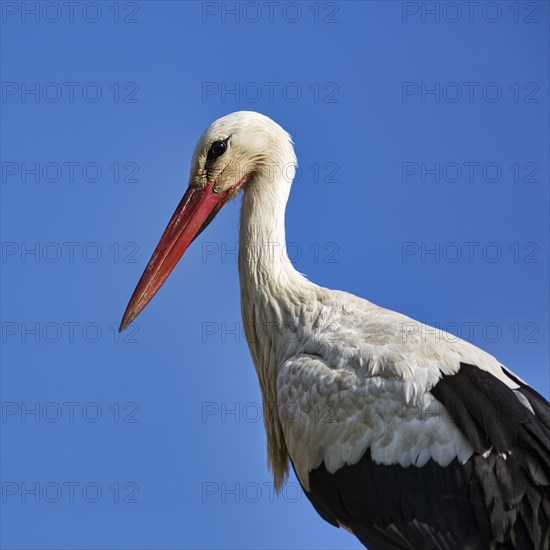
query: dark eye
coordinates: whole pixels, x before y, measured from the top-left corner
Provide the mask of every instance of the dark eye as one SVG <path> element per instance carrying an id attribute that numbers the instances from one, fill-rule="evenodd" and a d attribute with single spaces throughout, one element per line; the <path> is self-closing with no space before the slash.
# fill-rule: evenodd
<path id="1" fill-rule="evenodd" d="M 226 152 L 227 148 L 227 143 L 224 141 L 214 141 L 211 146 L 208 152 L 207 160 L 215 160 Z"/>

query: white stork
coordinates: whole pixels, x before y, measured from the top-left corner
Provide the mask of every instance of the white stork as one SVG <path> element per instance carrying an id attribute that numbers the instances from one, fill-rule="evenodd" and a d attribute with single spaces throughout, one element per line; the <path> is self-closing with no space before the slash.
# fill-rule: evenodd
<path id="1" fill-rule="evenodd" d="M 200 138 L 192 159 L 189 186 L 166 229 L 128 305 L 120 329 L 127 327 L 157 292 L 191 242 L 211 222 L 222 206 L 242 189 L 239 260 L 242 312 L 246 336 L 262 392 L 269 464 L 277 487 L 285 480 L 291 463 L 309 500 L 325 521 L 346 528 L 371 549 L 548 549 L 550 545 L 550 403 L 502 365 L 497 359 L 471 344 L 345 292 L 318 287 L 298 273 L 285 255 L 277 253 L 285 242 L 284 212 L 290 189 L 289 165 L 293 178 L 296 159 L 290 135 L 268 117 L 252 112 L 237 112 L 216 120 Z"/>

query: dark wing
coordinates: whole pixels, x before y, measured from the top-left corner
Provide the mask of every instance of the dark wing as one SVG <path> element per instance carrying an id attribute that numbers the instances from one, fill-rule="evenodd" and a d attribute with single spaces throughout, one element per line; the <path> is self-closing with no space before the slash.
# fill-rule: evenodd
<path id="1" fill-rule="evenodd" d="M 310 472 L 310 491 L 305 493 L 321 516 L 332 524 L 347 526 L 368 548 L 386 550 L 522 548 L 549 549 L 550 542 L 550 404 L 534 390 L 505 371 L 521 388 L 513 391 L 491 374 L 472 365 L 462 364 L 457 374 L 443 377 L 430 392 L 446 407 L 450 417 L 441 421 L 454 422 L 472 444 L 475 453 L 463 464 L 454 459 L 448 466 L 441 466 L 431 460 L 423 467 L 375 464 L 368 449 L 359 462 L 351 466 L 346 465 L 331 475 L 323 464 Z"/>

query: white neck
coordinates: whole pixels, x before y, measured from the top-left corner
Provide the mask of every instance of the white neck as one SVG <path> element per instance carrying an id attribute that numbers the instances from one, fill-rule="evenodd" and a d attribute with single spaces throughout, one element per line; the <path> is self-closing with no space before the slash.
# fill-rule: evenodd
<path id="1" fill-rule="evenodd" d="M 239 256 L 239 270 L 241 286 L 241 304 L 245 333 L 262 390 L 264 418 L 268 442 L 269 464 L 273 471 L 276 485 L 284 480 L 288 467 L 288 455 L 277 411 L 277 395 L 276 391 L 277 369 L 292 352 L 286 331 L 288 320 L 296 319 L 304 294 L 312 285 L 294 269 L 286 253 L 284 215 L 291 184 L 279 170 L 279 177 L 258 174 L 250 183 L 244 193 L 241 209 Z"/>
<path id="2" fill-rule="evenodd" d="M 245 191 L 241 208 L 240 229 L 239 264 L 241 283 L 252 284 L 252 290 L 265 292 L 268 288 L 271 292 L 289 290 L 287 284 L 300 284 L 304 279 L 294 268 L 286 253 L 285 222 L 285 211 L 291 184 L 281 176 L 274 181 L 258 176 Z"/>

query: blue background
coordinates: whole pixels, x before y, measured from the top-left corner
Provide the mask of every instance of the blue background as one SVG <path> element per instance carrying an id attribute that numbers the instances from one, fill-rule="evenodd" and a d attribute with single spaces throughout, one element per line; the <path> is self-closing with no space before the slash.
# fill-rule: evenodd
<path id="1" fill-rule="evenodd" d="M 287 234 L 296 268 L 318 284 L 346 290 L 430 324 L 448 327 L 496 356 L 545 395 L 549 396 L 548 311 L 548 2 L 482 4 L 470 19 L 464 3 L 440 4 L 439 22 L 429 11 L 433 2 L 304 2 L 298 7 L 282 1 L 271 15 L 264 4 L 238 3 L 239 21 L 229 12 L 235 3 L 169 2 L 100 2 L 101 12 L 79 1 L 70 23 L 68 9 L 55 2 L 37 16 L 24 12 L 36 3 L 2 2 L 2 403 L 2 549 L 359 548 L 353 536 L 324 522 L 297 490 L 294 476 L 282 498 L 272 498 L 259 405 L 259 388 L 244 337 L 227 331 L 241 328 L 236 255 L 238 201 L 231 203 L 193 245 L 148 309 L 139 318 L 133 333 L 116 336 L 116 325 L 161 233 L 185 189 L 192 149 L 201 132 L 213 119 L 236 110 L 253 109 L 272 117 L 293 135 L 302 172 L 292 191 L 287 213 Z M 404 167 L 431 168 L 457 162 L 465 171 L 456 183 L 452 164 L 437 184 L 431 174 L 402 175 Z M 480 168 L 491 161 L 503 171 L 498 182 L 488 166 L 485 178 Z M 480 162 L 471 183 L 463 162 Z M 39 83 L 38 96 L 20 92 Z M 38 162 L 40 174 L 21 176 Z M 79 163 L 72 179 L 65 162 Z M 477 242 L 470 262 L 466 242 Z M 422 84 L 440 93 L 420 95 Z M 68 95 L 68 82 L 76 82 L 74 99 Z M 519 183 L 509 166 L 519 162 Z M 475 82 L 471 99 L 463 82 Z M 419 92 L 403 96 L 403 82 L 411 89 Z M 66 483 L 78 484 L 71 499 Z"/>

